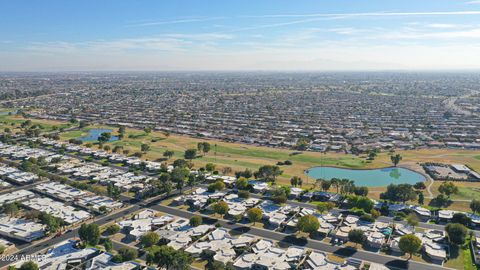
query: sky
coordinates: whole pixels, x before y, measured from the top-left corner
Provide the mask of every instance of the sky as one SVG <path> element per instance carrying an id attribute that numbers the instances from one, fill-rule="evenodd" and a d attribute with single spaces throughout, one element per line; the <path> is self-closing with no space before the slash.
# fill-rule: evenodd
<path id="1" fill-rule="evenodd" d="M 21 0 L 1 0 L 0 5 L 0 71 L 165 71 L 300 70 L 336 71 L 346 70 L 480 70 L 480 0 L 221 0 L 59 0 L 31 1 Z"/>

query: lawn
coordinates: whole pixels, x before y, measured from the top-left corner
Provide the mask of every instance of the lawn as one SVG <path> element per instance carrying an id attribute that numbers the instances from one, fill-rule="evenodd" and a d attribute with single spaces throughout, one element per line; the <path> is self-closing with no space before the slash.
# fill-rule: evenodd
<path id="1" fill-rule="evenodd" d="M 451 196 L 451 199 L 456 200 L 470 200 L 473 198 L 480 198 L 480 182 L 468 182 L 454 181 L 456 182 L 452 182 L 459 188 L 459 193 Z M 438 187 L 444 182 L 442 181 L 435 181 L 431 189 L 431 190 L 435 197 L 439 194 L 438 189 Z"/>
<path id="2" fill-rule="evenodd" d="M 384 167 L 391 166 L 390 158 L 388 153 L 382 153 L 372 162 L 368 162 L 364 157 L 340 153 L 301 152 L 294 155 L 295 150 L 256 146 L 236 143 L 229 143 L 216 140 L 209 140 L 201 138 L 194 138 L 172 134 L 167 136 L 162 132 L 152 132 L 148 134 L 141 130 L 127 128 L 125 138 L 120 141 L 108 143 L 112 146 L 120 145 L 132 153 L 139 151 L 142 144 L 150 144 L 151 150 L 143 157 L 149 160 L 157 160 L 163 158 L 163 152 L 168 149 L 174 151 L 174 159 L 182 157 L 185 150 L 191 148 L 196 148 L 197 142 L 208 141 L 212 146 L 210 152 L 193 160 L 195 166 L 199 167 L 211 162 L 216 164 L 218 169 L 225 167 L 230 167 L 234 170 L 243 170 L 247 168 L 254 170 L 263 165 L 273 165 L 280 161 L 290 160 L 294 164 L 290 166 L 280 166 L 284 173 L 279 178 L 279 183 L 288 183 L 290 176 L 304 176 L 304 171 L 312 167 L 325 165 L 359 169 Z M 450 163 L 463 163 L 480 170 L 480 162 L 476 157 L 479 152 L 458 150 L 439 149 L 433 150 L 398 151 L 403 157 L 401 165 L 418 169 L 418 163 L 428 161 Z M 113 130 L 113 135 L 117 135 L 118 128 L 114 127 L 94 125 L 79 131 L 66 132 L 61 135 L 62 139 L 78 138 L 86 134 L 90 128 L 107 128 Z M 309 179 L 311 183 L 314 179 Z"/>
<path id="3" fill-rule="evenodd" d="M 458 269 L 473 270 L 477 270 L 477 267 L 473 262 L 472 254 L 469 245 L 470 237 L 467 237 L 466 242 L 463 246 L 451 246 L 450 249 L 450 259 L 443 266 Z"/>
<path id="4" fill-rule="evenodd" d="M 20 131 L 20 125 L 27 120 L 31 120 L 34 125 L 40 125 L 43 129 L 44 132 L 52 131 L 54 126 L 61 128 L 66 128 L 71 126 L 71 124 L 66 122 L 56 121 L 52 120 L 32 119 L 26 119 L 19 115 L 0 115 L 0 129 L 2 130 L 7 127 L 11 129 L 13 133 Z"/>

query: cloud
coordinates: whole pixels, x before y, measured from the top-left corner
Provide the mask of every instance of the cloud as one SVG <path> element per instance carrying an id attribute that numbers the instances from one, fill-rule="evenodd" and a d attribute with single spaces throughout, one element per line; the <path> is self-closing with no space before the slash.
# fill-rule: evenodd
<path id="1" fill-rule="evenodd" d="M 210 18 L 197 18 L 183 19 L 179 19 L 164 21 L 154 21 L 130 24 L 126 26 L 133 27 L 141 27 L 152 26 L 165 25 L 178 24 L 187 23 L 202 22 L 218 20 L 224 19 L 226 17 L 214 17 Z"/>
<path id="2" fill-rule="evenodd" d="M 471 1 L 465 3 L 467 4 L 480 4 L 480 0 L 474 0 L 476 1 Z"/>
<path id="3" fill-rule="evenodd" d="M 215 42 L 233 38 L 233 35 L 208 33 L 200 34 L 167 34 L 159 36 L 120 39 L 106 40 L 98 40 L 74 42 L 57 41 L 49 42 L 32 42 L 23 48 L 24 50 L 36 53 L 58 54 L 77 53 L 95 53 L 100 52 L 111 53 L 141 51 L 166 51 L 173 52 L 186 51 L 193 47 L 205 49 L 215 45 Z"/>
<path id="4" fill-rule="evenodd" d="M 472 28 L 472 29 L 456 31 L 429 32 L 421 31 L 409 31 L 393 32 L 382 34 L 376 36 L 372 36 L 373 39 L 382 38 L 394 40 L 411 39 L 421 40 L 422 39 L 428 40 L 435 39 L 442 39 L 453 40 L 455 41 L 459 39 L 480 39 L 480 28 Z"/>
<path id="5" fill-rule="evenodd" d="M 480 11 L 432 11 L 430 12 L 375 12 L 353 13 L 324 13 L 302 14 L 281 14 L 250 16 L 243 16 L 241 17 L 256 18 L 296 18 L 319 17 L 329 17 L 340 18 L 363 17 L 377 17 L 400 16 L 448 16 L 471 15 L 480 15 Z"/>
<path id="6" fill-rule="evenodd" d="M 431 23 L 433 24 L 428 24 L 425 26 L 432 28 L 438 28 L 442 29 L 449 28 L 454 28 L 458 27 L 458 25 L 452 24 L 435 23 Z"/>

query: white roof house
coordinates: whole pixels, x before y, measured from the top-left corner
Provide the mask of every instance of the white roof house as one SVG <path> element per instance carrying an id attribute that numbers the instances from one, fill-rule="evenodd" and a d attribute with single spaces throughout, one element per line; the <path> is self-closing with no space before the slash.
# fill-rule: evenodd
<path id="1" fill-rule="evenodd" d="M 308 257 L 305 261 L 304 265 L 304 269 L 315 270 L 329 270 L 327 269 L 336 270 L 351 270 L 358 269 L 353 266 L 347 265 L 342 265 L 329 261 L 325 253 L 316 251 L 312 251 Z"/>
<path id="2" fill-rule="evenodd" d="M 35 194 L 30 191 L 26 190 L 17 190 L 7 193 L 1 194 L 0 197 L 0 206 L 6 204 L 15 202 L 19 202 L 35 197 Z"/>
<path id="3" fill-rule="evenodd" d="M 148 232 L 152 231 L 156 227 L 160 227 L 170 223 L 175 219 L 173 216 L 166 215 L 162 216 L 157 216 L 157 212 L 152 210 L 147 209 L 135 215 L 134 219 L 128 220 L 124 220 L 117 223 L 123 229 L 125 228 L 129 230 L 128 234 L 136 239 L 138 239 L 143 235 Z"/>
<path id="4" fill-rule="evenodd" d="M 272 241 L 262 239 L 258 242 L 252 247 L 253 253 L 249 253 L 243 254 L 234 262 L 234 266 L 238 269 L 251 269 L 255 265 L 267 268 L 268 269 L 290 269 L 298 263 L 304 255 L 305 253 L 304 249 L 299 247 L 292 246 L 286 249 L 277 248 Z"/>
<path id="5" fill-rule="evenodd" d="M 34 198 L 23 202 L 22 204 L 32 209 L 47 213 L 55 217 L 57 217 L 63 220 L 69 224 L 74 224 L 88 219 L 92 217 L 91 214 L 85 211 L 77 209 L 73 207 L 53 200 L 49 198 Z"/>
<path id="6" fill-rule="evenodd" d="M 208 236 L 207 241 L 203 241 L 197 242 L 190 246 L 185 251 L 193 255 L 197 256 L 201 254 L 203 250 L 208 250 L 215 253 L 214 258 L 217 262 L 218 261 L 225 263 L 225 264 L 230 261 L 233 261 L 236 256 L 234 248 L 239 247 L 243 247 L 251 244 L 255 239 L 253 236 L 243 235 L 237 238 L 231 237 L 227 230 L 223 228 L 219 228 L 211 232 Z"/>
<path id="7" fill-rule="evenodd" d="M 0 215 L 0 234 L 8 237 L 17 239 L 28 242 L 38 239 L 43 237 L 45 233 L 45 228 L 43 224 L 28 221 L 26 220 L 14 218 L 6 215 Z"/>

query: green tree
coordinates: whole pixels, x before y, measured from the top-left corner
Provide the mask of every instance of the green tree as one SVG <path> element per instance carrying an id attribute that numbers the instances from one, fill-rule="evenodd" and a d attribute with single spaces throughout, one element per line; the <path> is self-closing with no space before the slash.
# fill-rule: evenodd
<path id="1" fill-rule="evenodd" d="M 259 179 L 263 179 L 270 182 L 275 183 L 277 177 L 283 173 L 278 166 L 273 165 L 264 165 L 259 168 L 257 172 L 254 173 L 255 178 Z"/>
<path id="2" fill-rule="evenodd" d="M 106 143 L 106 142 L 110 141 L 111 137 L 111 133 L 109 132 L 103 132 L 105 133 L 101 133 L 101 135 L 97 138 L 99 139 L 97 139 L 100 144 Z"/>
<path id="3" fill-rule="evenodd" d="M 328 191 L 330 189 L 331 183 L 329 180 L 323 180 L 321 184 L 321 187 L 323 191 Z"/>
<path id="4" fill-rule="evenodd" d="M 118 133 L 122 134 L 123 133 L 124 134 L 126 130 L 124 126 L 120 126 L 118 130 Z"/>
<path id="5" fill-rule="evenodd" d="M 110 238 L 105 238 L 103 241 L 103 245 L 105 249 L 107 252 L 111 252 L 113 249 L 113 244 Z"/>
<path id="6" fill-rule="evenodd" d="M 200 216 L 195 216 L 191 217 L 189 222 L 190 226 L 195 227 L 196 227 L 202 224 L 203 222 L 203 218 Z"/>
<path id="7" fill-rule="evenodd" d="M 452 218 L 451 223 L 457 223 L 461 224 L 465 226 L 468 226 L 471 222 L 471 218 L 464 214 L 459 212 L 460 213 L 455 213 Z"/>
<path id="8" fill-rule="evenodd" d="M 417 253 L 420 249 L 422 245 L 422 241 L 416 236 L 413 234 L 409 234 L 402 236 L 399 241 L 399 247 L 402 252 L 409 254 L 409 256 L 408 260 L 410 260 L 413 254 Z"/>
<path id="9" fill-rule="evenodd" d="M 42 224 L 46 225 L 48 231 L 51 232 L 56 232 L 63 224 L 63 220 L 60 219 L 52 216 L 52 215 L 45 213 L 41 213 L 39 217 Z"/>
<path id="10" fill-rule="evenodd" d="M 347 199 L 350 207 L 354 208 L 358 208 L 363 210 L 363 211 L 368 213 L 372 210 L 374 206 L 374 202 L 370 199 L 367 197 L 360 196 L 350 195 Z"/>
<path id="11" fill-rule="evenodd" d="M 409 184 L 401 184 L 397 185 L 393 184 L 391 184 L 387 186 L 387 190 L 383 193 L 380 194 L 380 198 L 383 199 L 392 201 L 405 203 L 407 201 L 413 200 L 417 198 L 417 194 L 413 188 L 413 186 Z"/>
<path id="12" fill-rule="evenodd" d="M 193 261 L 193 258 L 187 253 L 181 250 L 176 250 L 169 246 L 163 245 L 149 252 L 147 256 L 147 263 L 151 264 L 155 264 L 161 268 L 176 270 L 185 270 L 190 269 L 190 265 Z"/>
<path id="13" fill-rule="evenodd" d="M 174 154 L 174 152 L 170 150 L 166 150 L 165 152 L 164 150 L 163 156 L 167 158 L 168 159 L 172 158 Z"/>
<path id="14" fill-rule="evenodd" d="M 225 189 L 225 185 L 223 181 L 221 180 L 217 180 L 217 181 L 213 183 L 208 186 L 208 190 L 209 192 L 220 191 L 224 189 Z"/>
<path id="15" fill-rule="evenodd" d="M 119 198 L 121 194 L 121 189 L 113 184 L 114 183 L 109 183 L 107 186 L 107 192 L 108 196 L 109 196 L 114 199 L 119 199 Z"/>
<path id="16" fill-rule="evenodd" d="M 141 152 L 144 152 L 145 153 L 149 151 L 151 147 L 149 146 L 151 145 L 145 144 L 141 144 Z"/>
<path id="17" fill-rule="evenodd" d="M 140 237 L 140 242 L 143 247 L 150 247 L 156 244 L 157 244 L 160 239 L 159 235 L 157 233 L 153 232 L 147 232 Z"/>
<path id="18" fill-rule="evenodd" d="M 247 216 L 250 221 L 254 223 L 254 225 L 261 220 L 262 220 L 263 216 L 263 213 L 261 209 L 256 207 L 252 208 L 247 211 Z"/>
<path id="19" fill-rule="evenodd" d="M 392 155 L 391 158 L 391 160 L 395 167 L 399 164 L 402 159 L 402 156 L 399 154 L 395 154 L 397 155 Z"/>
<path id="20" fill-rule="evenodd" d="M 470 208 L 475 214 L 480 212 L 480 200 L 477 199 L 473 199 L 470 204 Z"/>
<path id="21" fill-rule="evenodd" d="M 18 205 L 15 203 L 8 203 L 3 206 L 3 212 L 4 212 L 10 216 L 10 217 L 14 217 L 19 211 Z"/>
<path id="22" fill-rule="evenodd" d="M 34 262 L 33 261 L 29 261 L 24 263 L 23 263 L 19 269 L 20 270 L 39 270 L 39 269 L 38 265 Z"/>
<path id="23" fill-rule="evenodd" d="M 204 155 L 210 151 L 211 147 L 210 143 L 206 142 L 199 142 L 197 145 L 197 149 L 198 151 L 203 153 L 203 155 Z"/>
<path id="24" fill-rule="evenodd" d="M 278 204 L 281 204 L 287 202 L 290 190 L 285 188 L 286 187 L 278 187 L 272 190 L 271 191 L 271 200 Z"/>
<path id="25" fill-rule="evenodd" d="M 197 151 L 196 149 L 187 149 L 184 154 L 184 158 L 190 160 L 194 159 L 195 157 L 196 159 Z"/>
<path id="26" fill-rule="evenodd" d="M 246 190 L 248 187 L 248 180 L 246 178 L 242 177 L 240 177 L 236 182 L 235 184 L 237 188 L 237 189 L 242 190 Z"/>
<path id="27" fill-rule="evenodd" d="M 118 250 L 118 253 L 121 257 L 123 262 L 124 261 L 131 261 L 137 258 L 138 257 L 138 253 L 137 250 L 130 248 L 123 247 Z"/>
<path id="28" fill-rule="evenodd" d="M 302 138 L 298 139 L 294 148 L 294 149 L 302 151 L 304 151 L 308 149 L 310 143 L 309 139 L 305 138 Z"/>
<path id="29" fill-rule="evenodd" d="M 336 188 L 336 193 L 339 193 L 340 181 L 340 179 L 336 178 L 332 178 L 330 181 L 332 186 Z"/>
<path id="30" fill-rule="evenodd" d="M 358 196 L 367 196 L 369 191 L 368 187 L 362 186 L 358 187 L 355 187 L 354 190 L 354 194 Z"/>
<path id="31" fill-rule="evenodd" d="M 238 193 L 238 197 L 241 198 L 246 199 L 250 198 L 250 192 L 247 190 L 239 190 Z"/>
<path id="32" fill-rule="evenodd" d="M 348 236 L 349 241 L 350 241 L 356 244 L 356 245 L 365 243 L 366 237 L 363 231 L 359 229 L 354 229 L 349 231 Z"/>
<path id="33" fill-rule="evenodd" d="M 216 166 L 214 166 L 216 165 L 212 163 L 208 163 L 205 165 L 205 169 L 209 172 L 213 172 L 214 171 Z"/>
<path id="34" fill-rule="evenodd" d="M 418 190 L 421 190 L 426 189 L 426 186 L 424 182 L 418 182 L 414 184 L 414 188 Z"/>
<path id="35" fill-rule="evenodd" d="M 329 211 L 335 207 L 335 204 L 331 202 L 321 202 L 317 203 L 317 210 L 321 213 L 325 213 L 323 212 Z"/>
<path id="36" fill-rule="evenodd" d="M 376 219 L 381 216 L 381 213 L 377 210 L 373 209 L 370 211 L 370 215 L 371 213 L 372 218 Z"/>
<path id="37" fill-rule="evenodd" d="M 419 219 L 416 214 L 413 213 L 409 214 L 406 218 L 407 224 L 413 227 L 416 227 L 419 223 Z"/>
<path id="38" fill-rule="evenodd" d="M 290 180 L 290 182 L 291 186 L 296 187 L 298 186 L 301 181 L 301 178 L 297 176 L 293 176 Z"/>
<path id="39" fill-rule="evenodd" d="M 3 254 L 6 248 L 5 246 L 0 244 L 0 254 Z"/>
<path id="40" fill-rule="evenodd" d="M 418 195 L 418 203 L 421 205 L 425 204 L 424 203 L 424 194 L 421 192 L 419 192 Z"/>
<path id="41" fill-rule="evenodd" d="M 221 201 L 212 205 L 212 210 L 216 213 L 222 216 L 223 216 L 228 213 L 229 209 L 229 207 L 227 203 L 223 201 Z"/>
<path id="42" fill-rule="evenodd" d="M 468 231 L 468 230 L 464 225 L 456 223 L 450 223 L 445 226 L 445 230 L 448 236 L 449 242 L 455 245 L 460 245 L 464 244 Z"/>
<path id="43" fill-rule="evenodd" d="M 297 227 L 298 230 L 305 233 L 312 235 L 316 232 L 320 226 L 320 224 L 317 217 L 313 215 L 305 215 L 305 216 L 298 218 Z"/>
<path id="44" fill-rule="evenodd" d="M 211 149 L 211 147 L 210 143 L 206 142 L 204 142 L 203 145 L 203 149 L 202 151 L 205 156 Z"/>
<path id="45" fill-rule="evenodd" d="M 170 177 L 172 182 L 174 182 L 176 185 L 177 190 L 178 190 L 182 191 L 185 184 L 185 182 L 188 178 L 190 174 L 190 172 L 187 168 L 181 167 L 175 167 L 171 173 Z"/>
<path id="46" fill-rule="evenodd" d="M 99 243 L 100 239 L 100 230 L 98 224 L 92 223 L 90 224 L 82 224 L 78 232 L 79 234 L 80 239 L 84 242 L 92 246 L 96 246 Z"/>
<path id="47" fill-rule="evenodd" d="M 458 187 L 452 182 L 448 182 L 443 182 L 438 188 L 438 190 L 440 193 L 446 195 L 450 200 L 450 196 L 454 194 L 457 194 L 459 191 Z"/>

